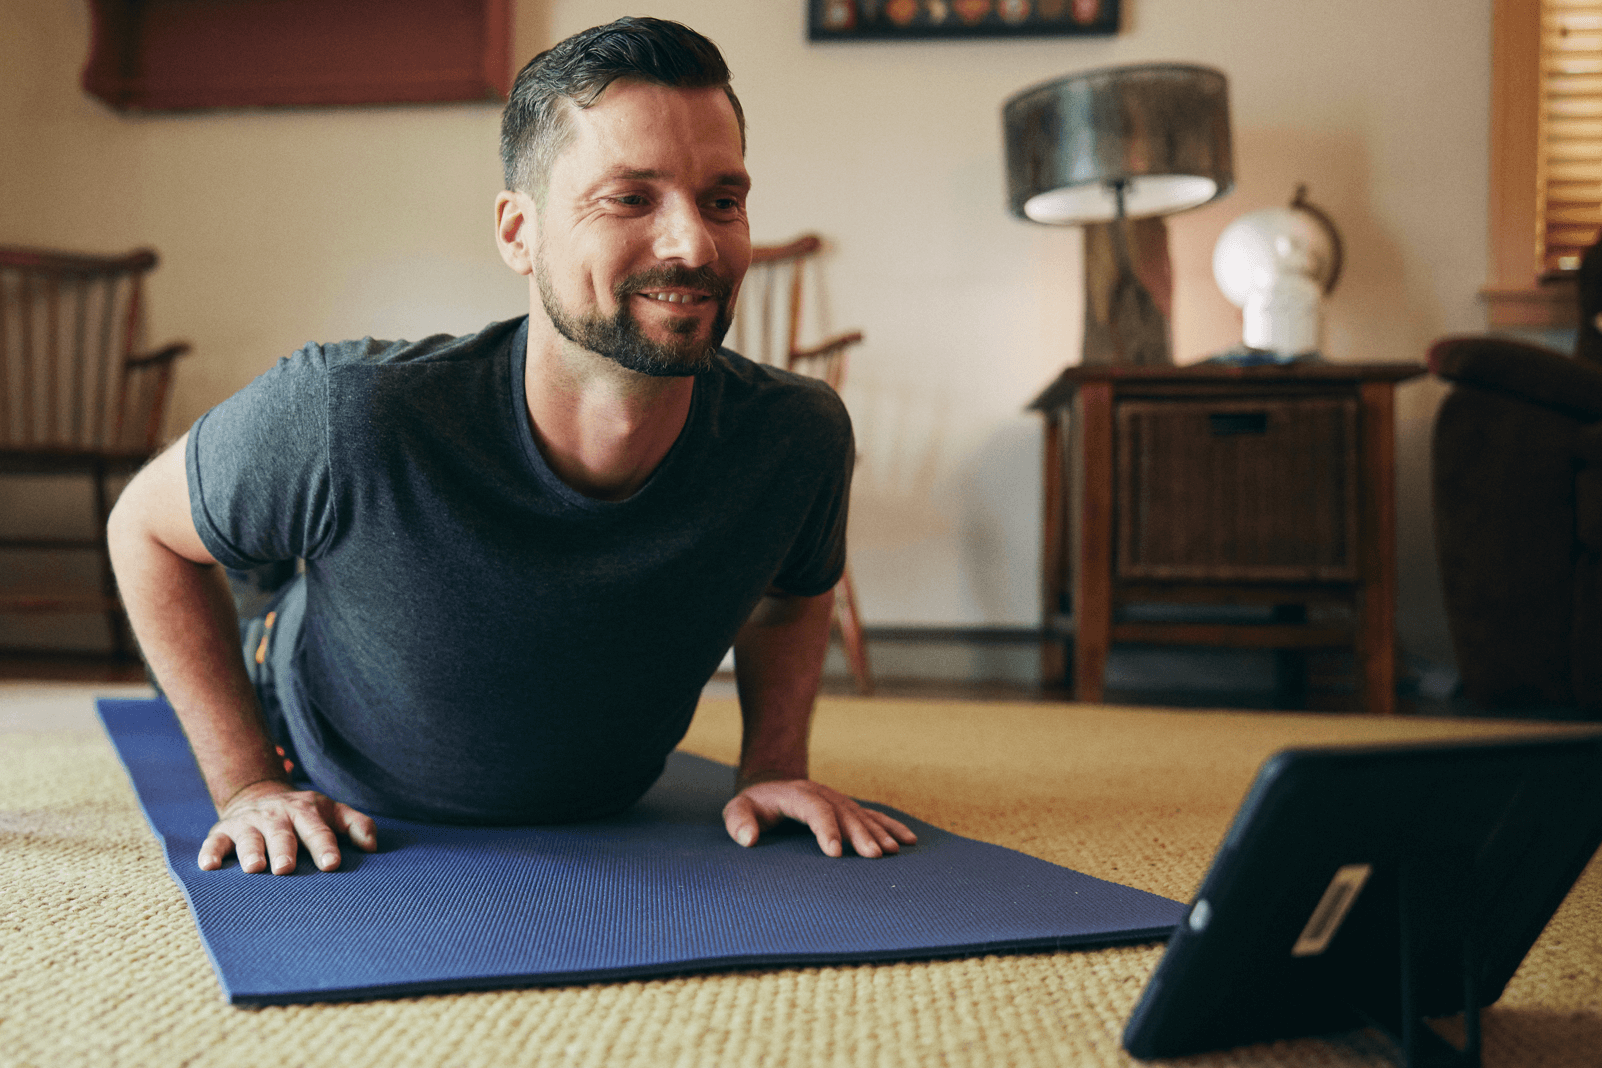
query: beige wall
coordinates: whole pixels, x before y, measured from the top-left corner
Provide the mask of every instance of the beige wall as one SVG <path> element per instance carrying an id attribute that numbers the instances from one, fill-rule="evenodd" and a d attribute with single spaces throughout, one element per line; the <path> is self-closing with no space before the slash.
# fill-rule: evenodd
<path id="1" fill-rule="evenodd" d="M 826 265 L 827 325 L 866 331 L 846 391 L 863 453 L 852 519 L 854 566 L 869 623 L 1026 624 L 1037 618 L 1039 429 L 1022 408 L 1062 366 L 1078 358 L 1079 233 L 1016 222 L 1004 210 L 998 109 L 1006 96 L 1034 82 L 1093 66 L 1168 59 L 1214 64 L 1230 75 L 1239 184 L 1231 197 L 1173 220 L 1177 357 L 1189 362 L 1238 341 L 1238 316 L 1211 281 L 1210 248 L 1224 225 L 1245 211 L 1286 202 L 1299 180 L 1338 221 L 1348 242 L 1347 275 L 1328 307 L 1330 354 L 1340 360 L 1418 359 L 1435 335 L 1479 327 L 1475 290 L 1484 278 L 1490 0 L 1126 0 L 1126 31 L 1113 39 L 809 46 L 802 31 L 802 0 L 657 0 L 650 11 L 697 26 L 724 47 L 749 118 L 753 226 L 759 241 L 817 228 L 835 244 Z M 165 260 L 152 285 L 154 336 L 184 336 L 197 347 L 180 376 L 173 432 L 304 340 L 466 331 L 524 310 L 523 289 L 498 261 L 490 233 L 498 111 L 489 104 L 118 117 L 77 88 L 88 32 L 86 5 L 52 0 L 0 0 L 0 241 L 92 249 L 154 245 Z M 1403 637 L 1413 652 L 1449 659 L 1429 539 L 1427 435 L 1440 389 L 1418 382 L 1400 391 L 1399 422 Z M 518 29 L 520 57 L 568 33 L 642 6 L 598 0 L 521 0 Z"/>

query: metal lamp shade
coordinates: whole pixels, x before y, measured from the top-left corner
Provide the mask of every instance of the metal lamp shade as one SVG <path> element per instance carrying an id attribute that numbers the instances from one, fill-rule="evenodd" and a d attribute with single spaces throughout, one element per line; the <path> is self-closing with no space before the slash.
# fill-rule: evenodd
<path id="1" fill-rule="evenodd" d="M 1123 184 L 1125 216 L 1135 218 L 1165 215 L 1196 207 L 1228 192 L 1234 186 L 1226 77 L 1215 69 L 1192 65 L 1156 64 L 1103 69 L 1070 76 L 1024 90 L 1003 105 L 1010 210 L 1020 217 L 1047 224 L 1078 224 L 1111 220 L 1119 215 L 1114 183 Z"/>

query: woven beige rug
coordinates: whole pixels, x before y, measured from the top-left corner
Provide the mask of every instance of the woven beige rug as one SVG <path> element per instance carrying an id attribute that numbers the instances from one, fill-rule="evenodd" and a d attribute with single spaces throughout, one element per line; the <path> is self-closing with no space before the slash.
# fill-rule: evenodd
<path id="1" fill-rule="evenodd" d="M 0 773 L 0 1065 L 670 1066 L 737 1065 L 1129 1065 L 1120 1032 L 1162 950 L 1160 945 L 917 963 L 737 972 L 644 982 L 449 995 L 364 1003 L 237 1009 L 224 1004 L 177 886 L 171 881 L 110 745 L 87 725 L 88 689 L 72 713 L 44 722 L 1 710 Z M 816 723 L 814 774 L 839 788 L 907 810 L 946 828 L 1171 897 L 1188 900 L 1259 763 L 1273 751 L 1292 744 L 1447 737 L 1558 729 L 1526 725 L 1332 716 L 1116 709 L 1097 706 L 825 699 Z M 1602 862 L 1593 862 L 1485 1023 L 1486 1066 L 1602 1066 Z M 1248 1048 L 1179 1062 L 1186 1065 L 1378 1066 L 1390 1063 L 1378 1038 L 1356 1035 Z M 732 700 L 707 701 L 685 747 L 723 761 L 738 754 L 738 714 Z"/>

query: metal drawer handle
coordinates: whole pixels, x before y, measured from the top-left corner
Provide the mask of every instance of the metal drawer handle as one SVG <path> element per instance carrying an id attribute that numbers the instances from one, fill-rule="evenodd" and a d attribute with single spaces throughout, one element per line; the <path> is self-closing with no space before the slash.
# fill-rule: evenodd
<path id="1" fill-rule="evenodd" d="M 1263 411 L 1254 412 L 1219 412 L 1209 413 L 1208 418 L 1212 436 L 1255 435 L 1266 434 L 1268 427 L 1268 413 Z"/>

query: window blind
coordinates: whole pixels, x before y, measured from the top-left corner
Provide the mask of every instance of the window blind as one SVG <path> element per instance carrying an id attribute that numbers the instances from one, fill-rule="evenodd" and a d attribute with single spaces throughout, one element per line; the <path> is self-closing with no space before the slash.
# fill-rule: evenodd
<path id="1" fill-rule="evenodd" d="M 1602 225 L 1602 0 L 1541 0 L 1540 141 L 1538 188 L 1538 239 L 1541 243 L 1539 259 L 1547 274 L 1571 273 L 1578 268 L 1582 253 L 1595 242 Z"/>

